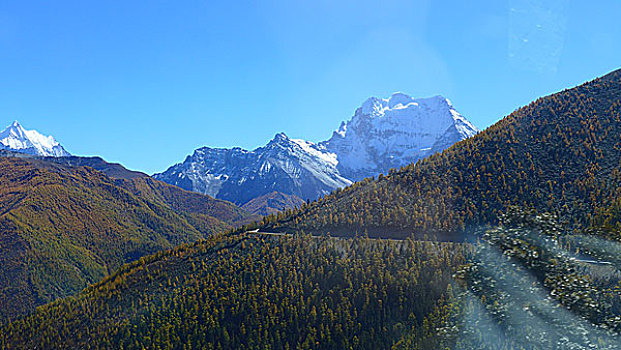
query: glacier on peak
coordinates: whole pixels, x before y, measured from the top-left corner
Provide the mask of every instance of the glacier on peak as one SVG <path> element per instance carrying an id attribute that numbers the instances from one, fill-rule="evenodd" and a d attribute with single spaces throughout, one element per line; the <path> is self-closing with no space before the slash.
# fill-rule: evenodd
<path id="1" fill-rule="evenodd" d="M 440 95 L 427 98 L 414 98 L 402 92 L 397 92 L 386 98 L 372 97 L 363 102 L 348 121 L 343 121 L 328 140 L 316 143 L 300 139 L 289 138 L 285 133 L 278 133 L 265 146 L 249 151 L 239 148 L 227 149 L 201 148 L 197 150 L 182 163 L 176 164 L 162 173 L 153 175 L 158 179 L 186 189 L 204 193 L 242 205 L 253 199 L 275 191 L 287 195 L 292 195 L 305 199 L 313 199 L 364 178 L 376 176 L 389 170 L 409 164 L 449 147 L 453 144 L 476 134 L 479 130 L 453 108 L 452 102 Z"/>
<path id="2" fill-rule="evenodd" d="M 0 133 L 0 149 L 10 150 L 34 155 L 54 157 L 59 157 L 72 156 L 51 136 L 45 136 L 34 130 L 27 130 L 17 121 L 15 121 L 1 132 Z"/>
<path id="3" fill-rule="evenodd" d="M 337 167 L 342 175 L 354 181 L 384 173 L 390 169 L 406 165 L 449 147 L 456 142 L 476 134 L 479 130 L 456 111 L 449 100 L 440 95 L 427 98 L 413 98 L 406 94 L 398 92 L 385 99 L 372 97 L 366 100 L 349 121 L 342 123 L 329 140 L 320 143 L 319 145 L 328 152 L 336 154 L 338 163 Z"/>

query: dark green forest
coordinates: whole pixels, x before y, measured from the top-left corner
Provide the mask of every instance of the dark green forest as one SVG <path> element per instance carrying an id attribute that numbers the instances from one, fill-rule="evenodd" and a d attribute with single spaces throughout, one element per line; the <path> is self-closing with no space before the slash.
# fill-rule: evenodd
<path id="1" fill-rule="evenodd" d="M 263 237 L 255 235 L 220 235 L 204 241 L 140 259 L 79 294 L 39 308 L 35 314 L 7 325 L 0 330 L 1 349 L 35 348 L 144 349 L 369 349 L 408 348 L 435 349 L 438 341 L 435 330 L 447 315 L 444 301 L 453 270 L 464 263 L 464 248 L 461 244 L 405 241 L 342 240 L 305 236 L 291 237 Z M 414 344 L 406 339 L 409 334 L 417 334 Z"/>

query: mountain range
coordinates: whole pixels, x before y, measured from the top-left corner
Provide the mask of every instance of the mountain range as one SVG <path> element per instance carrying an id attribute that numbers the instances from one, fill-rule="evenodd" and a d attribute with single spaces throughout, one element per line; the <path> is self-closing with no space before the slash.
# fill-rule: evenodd
<path id="1" fill-rule="evenodd" d="M 476 133 L 476 129 L 454 110 L 449 101 L 439 96 L 427 99 L 415 99 L 399 92 L 386 99 L 370 98 L 357 110 L 351 120 L 342 124 L 329 140 L 317 144 L 299 139 L 291 139 L 281 132 L 264 147 L 254 150 L 201 148 L 184 162 L 153 178 L 143 173 L 129 170 L 118 164 L 109 163 L 98 157 L 74 157 L 53 138 L 25 128 L 16 121 L 0 133 L 0 190 L 3 195 L 0 201 L 0 260 L 5 268 L 0 272 L 0 319 L 11 318 L 30 312 L 34 307 L 74 293 L 108 274 L 123 264 L 176 245 L 204 239 L 214 233 L 248 224 L 262 215 L 274 214 L 282 209 L 302 206 L 306 199 L 313 199 L 352 184 L 356 179 L 374 176 L 395 166 L 424 157 Z M 241 207 L 210 196 L 228 199 Z M 156 179 L 169 181 L 178 187 L 169 185 Z"/>
<path id="2" fill-rule="evenodd" d="M 34 130 L 26 130 L 19 122 L 15 121 L 1 132 L 0 133 L 0 149 L 7 150 L 11 150 L 34 155 L 56 157 L 71 156 L 52 136 L 45 136 Z"/>
<path id="3" fill-rule="evenodd" d="M 376 178 L 367 178 L 300 207 L 264 217 L 261 222 L 145 257 L 119 268 L 114 273 L 72 297 L 44 305 L 31 314 L 0 327 L 0 342 L 6 349 L 35 348 L 82 348 L 363 349 L 410 349 L 533 348 L 587 348 L 618 349 L 621 320 L 619 263 L 621 216 L 621 69 L 582 85 L 541 98 L 517 110 L 480 133 L 416 163 L 393 169 Z M 19 173 L 14 181 L 25 181 L 39 174 L 30 188 L 51 175 L 35 169 Z M 399 240 L 331 239 L 329 234 L 350 237 L 365 234 Z M 493 344 L 498 337 L 509 346 L 471 346 L 469 340 Z M 488 243 L 461 244 L 468 233 Z M 532 216 L 504 214 L 519 206 Z M 35 211 L 44 201 L 37 199 L 26 203 Z M 44 208 L 43 213 L 54 213 L 56 208 Z M 63 194 L 61 186 L 53 194 L 59 197 Z M 603 261 L 594 260 L 598 250 Z M 458 242 L 436 242 L 439 238 Z M 0 252 L 15 252 L 3 247 Z"/>
<path id="4" fill-rule="evenodd" d="M 244 205 L 256 198 L 276 192 L 304 200 L 312 200 L 367 177 L 374 177 L 393 168 L 415 162 L 476 134 L 479 130 L 455 110 L 449 100 L 441 96 L 420 99 L 416 99 L 402 93 L 396 93 L 386 99 L 373 97 L 366 100 L 349 121 L 343 122 L 328 140 L 317 143 L 291 138 L 280 132 L 265 146 L 251 151 L 240 148 L 224 149 L 205 147 L 196 150 L 182 162 L 171 167 L 162 173 L 155 174 L 154 178 L 186 189 Z"/>
<path id="5" fill-rule="evenodd" d="M 153 179 L 145 174 L 128 170 L 118 164 L 110 164 L 97 157 L 43 157 L 3 150 L 0 153 L 0 267 L 0 322 L 32 311 L 37 306 L 76 293 L 88 285 L 98 281 L 122 265 L 147 255 L 185 243 L 193 242 L 258 219 L 231 203 L 181 189 Z"/>
<path id="6" fill-rule="evenodd" d="M 16 121 L 0 133 L 0 258 L 4 268 L 0 273 L 0 320 L 29 313 L 34 307 L 74 293 L 110 273 L 123 264 L 174 246 L 203 239 L 215 233 L 235 228 L 287 208 L 301 207 L 307 199 L 329 194 L 334 190 L 351 185 L 356 178 L 374 176 L 396 165 L 420 158 L 445 148 L 454 142 L 472 135 L 478 131 L 454 110 L 448 100 L 439 96 L 427 99 L 415 99 L 398 92 L 388 99 L 371 98 L 360 107 L 350 121 L 342 124 L 329 140 L 317 144 L 279 134 L 264 147 L 253 150 L 200 148 L 188 160 L 153 178 L 146 174 L 126 169 L 120 164 L 108 163 L 101 158 L 72 156 L 51 136 L 45 136 L 34 130 L 27 130 Z M 166 174 L 178 178 L 172 186 L 158 179 L 167 179 Z M 233 203 L 210 196 L 230 199 Z"/>
<path id="7" fill-rule="evenodd" d="M 449 147 L 453 144 L 476 134 L 478 129 L 457 112 L 448 99 L 441 96 L 418 99 L 413 98 L 403 93 L 396 93 L 386 99 L 370 97 L 357 109 L 350 120 L 341 124 L 328 140 L 317 143 L 290 138 L 284 133 L 279 133 L 264 146 L 251 151 L 240 148 L 227 149 L 204 147 L 197 149 L 181 163 L 172 166 L 162 173 L 154 174 L 154 178 L 190 191 L 196 192 L 232 202 L 260 215 L 271 214 L 283 209 L 297 206 L 307 200 L 312 200 L 365 178 L 385 173 L 390 169 L 412 163 Z M 33 155 L 53 157 L 67 157 L 72 156 L 51 136 L 44 136 L 34 130 L 26 130 L 16 121 L 0 133 L 0 149 L 9 150 Z"/>

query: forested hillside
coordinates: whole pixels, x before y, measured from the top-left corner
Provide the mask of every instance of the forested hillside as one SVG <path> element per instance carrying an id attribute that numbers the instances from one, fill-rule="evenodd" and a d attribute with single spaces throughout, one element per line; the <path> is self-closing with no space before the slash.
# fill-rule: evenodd
<path id="1" fill-rule="evenodd" d="M 498 223 L 498 215 L 511 205 L 519 205 L 557 213 L 570 220 L 573 226 L 587 226 L 593 224 L 604 224 L 610 229 L 620 228 L 621 168 L 621 71 L 616 71 L 578 87 L 560 92 L 540 99 L 518 110 L 472 138 L 460 142 L 443 152 L 374 179 L 366 179 L 301 208 L 267 218 L 262 223 L 262 229 L 289 232 L 301 230 L 307 232 L 341 234 L 357 233 L 385 237 L 406 237 L 435 233 L 446 239 L 458 239 L 465 229 Z"/>
<path id="2" fill-rule="evenodd" d="M 272 192 L 253 199 L 242 206 L 242 209 L 252 213 L 264 216 L 277 213 L 287 208 L 293 208 L 298 207 L 305 203 L 302 199 L 294 195 L 289 195 L 279 192 Z"/>
<path id="3" fill-rule="evenodd" d="M 514 113 L 482 133 L 424 161 L 351 186 L 301 208 L 271 215 L 259 223 L 261 231 L 279 230 L 293 234 L 282 236 L 246 232 L 257 224 L 247 225 L 233 233 L 210 236 L 206 240 L 143 257 L 76 295 L 40 307 L 33 313 L 0 327 L 0 345 L 7 349 L 37 348 L 148 349 L 465 349 L 592 348 L 616 349 L 620 331 L 619 221 L 621 217 L 621 74 L 620 70 L 580 86 L 536 101 Z M 76 216 L 100 214 L 106 219 L 129 213 L 122 221 L 136 224 L 126 228 L 132 237 L 154 227 L 169 234 L 161 242 L 179 241 L 178 232 L 198 232 L 195 221 L 203 217 L 205 204 L 183 199 L 186 193 L 144 177 L 112 179 L 90 168 L 54 168 L 53 172 L 45 167 L 23 172 L 11 182 L 29 181 L 28 206 L 18 196 L 14 202 L 31 211 L 50 202 L 60 207 L 48 212 L 74 210 L 70 202 L 31 197 L 59 177 L 64 185 L 54 187 L 55 197 L 90 180 L 67 198 L 89 198 L 88 210 Z M 426 238 L 397 241 L 363 238 L 345 239 L 311 236 L 303 232 L 348 235 Z M 434 241 L 433 233 L 444 239 L 462 240 L 467 232 L 477 238 L 476 244 Z M 127 197 L 119 213 L 107 201 Z M 62 222 L 46 216 L 41 232 Z M 183 220 L 170 221 L 170 207 L 181 211 Z M 516 204 L 529 215 L 505 213 Z M 116 245 L 109 252 L 128 254 Z M 45 243 L 47 247 L 67 249 L 64 245 Z M 22 257 L 8 257 L 3 261 L 21 261 Z M 22 168 L 24 160 L 9 159 Z M 3 253 L 21 251 L 3 247 Z M 9 190 L 3 200 L 15 197 Z"/>
<path id="4" fill-rule="evenodd" d="M 0 267 L 0 321 L 33 310 L 35 306 L 78 292 L 88 285 L 96 282 L 122 265 L 143 256 L 184 243 L 196 241 L 214 233 L 229 229 L 252 218 L 249 214 L 229 203 L 179 189 L 147 177 L 135 177 L 131 179 L 113 179 L 90 167 L 72 167 L 37 158 L 0 157 Z"/>
<path id="5" fill-rule="evenodd" d="M 138 260 L 74 297 L 66 298 L 40 308 L 32 315 L 0 328 L 0 343 L 4 349 L 73 349 L 77 348 L 108 349 L 387 349 L 436 349 L 438 344 L 436 329 L 448 316 L 444 300 L 451 293 L 448 285 L 454 268 L 464 263 L 463 246 L 453 243 L 372 241 L 363 239 L 349 240 L 320 239 L 309 237 L 268 237 L 257 235 L 220 235 L 196 244 L 183 246 Z"/>
<path id="6" fill-rule="evenodd" d="M 451 301 L 451 315 L 444 327 L 445 341 L 453 349 L 621 349 L 621 243 L 617 240 L 602 239 L 591 232 L 584 234 L 570 231 L 552 215 L 520 210 L 513 208 L 501 218 L 504 225 L 485 231 L 467 263 L 459 269 L 455 276 L 463 288 L 456 288 L 457 297 Z"/>

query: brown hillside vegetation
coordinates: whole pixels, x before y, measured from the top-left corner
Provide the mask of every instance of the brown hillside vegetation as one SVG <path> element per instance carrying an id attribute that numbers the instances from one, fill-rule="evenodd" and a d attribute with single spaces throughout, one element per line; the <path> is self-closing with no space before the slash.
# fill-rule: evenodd
<path id="1" fill-rule="evenodd" d="M 30 311 L 36 306 L 72 294 L 97 281 L 123 264 L 145 255 L 204 238 L 213 233 L 229 229 L 241 222 L 247 222 L 251 217 L 242 210 L 229 203 L 179 189 L 143 176 L 128 180 L 111 178 L 90 167 L 70 167 L 39 159 L 0 157 L 0 267 L 0 320 Z"/>
<path id="2" fill-rule="evenodd" d="M 242 208 L 248 212 L 264 216 L 271 214 L 275 214 L 287 208 L 292 208 L 299 207 L 306 202 L 302 199 L 294 195 L 289 195 L 275 191 L 253 199 L 243 205 Z"/>

